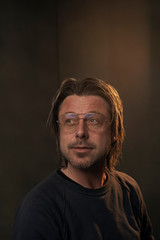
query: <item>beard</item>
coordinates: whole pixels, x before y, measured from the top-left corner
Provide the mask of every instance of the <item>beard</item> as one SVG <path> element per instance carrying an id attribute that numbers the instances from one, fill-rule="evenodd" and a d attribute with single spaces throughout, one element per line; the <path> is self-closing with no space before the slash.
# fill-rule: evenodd
<path id="1" fill-rule="evenodd" d="M 62 161 L 66 163 L 66 167 L 69 164 L 73 166 L 71 167 L 85 171 L 92 169 L 95 169 L 103 165 L 104 167 L 105 165 L 105 164 L 107 153 L 108 152 L 106 149 L 102 149 L 104 150 L 99 152 L 97 150 L 96 152 L 97 146 L 93 143 L 87 143 L 82 140 L 79 141 L 75 143 L 68 144 L 67 149 L 72 152 L 72 153 L 67 152 L 60 149 L 60 156 Z M 95 150 L 95 152 L 95 154 L 88 152 L 78 152 L 78 151 L 73 154 L 72 149 L 78 146 L 82 146 L 84 145 L 88 148 L 91 149 L 91 152 Z"/>

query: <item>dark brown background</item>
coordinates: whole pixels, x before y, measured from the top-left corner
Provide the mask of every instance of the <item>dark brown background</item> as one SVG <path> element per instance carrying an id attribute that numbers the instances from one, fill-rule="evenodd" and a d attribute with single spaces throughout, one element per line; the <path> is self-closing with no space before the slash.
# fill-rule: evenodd
<path id="1" fill-rule="evenodd" d="M 50 130 L 46 127 L 46 123 L 52 98 L 60 82 L 67 77 L 86 77 L 91 76 L 101 78 L 117 88 L 123 100 L 125 116 L 126 140 L 124 144 L 123 155 L 119 169 L 129 174 L 137 180 L 143 193 L 153 225 L 156 238 L 160 236 L 159 223 L 160 207 L 159 209 L 160 195 L 159 189 L 160 173 L 159 149 L 160 145 L 160 103 L 159 99 L 160 75 L 159 65 L 160 49 L 159 45 L 160 39 L 160 1 L 136 0 L 132 1 L 124 0 L 101 1 L 95 0 L 78 0 L 36 1 L 11 1 L 3 0 L 0 4 L 0 109 L 1 116 L 0 121 L 0 187 L 1 191 L 0 204 L 0 239 L 9 240 L 11 237 L 14 214 L 22 199 L 29 190 L 55 169 L 58 165 L 54 139 L 50 136 Z"/>

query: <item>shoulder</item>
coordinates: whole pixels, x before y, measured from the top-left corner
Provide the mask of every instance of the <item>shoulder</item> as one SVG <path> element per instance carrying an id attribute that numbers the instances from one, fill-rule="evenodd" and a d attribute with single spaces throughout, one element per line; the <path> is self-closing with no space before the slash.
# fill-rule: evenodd
<path id="1" fill-rule="evenodd" d="M 114 171 L 110 172 L 111 177 L 115 184 L 117 189 L 120 189 L 117 191 L 123 194 L 123 197 L 128 199 L 130 202 L 134 210 L 134 214 L 137 216 L 139 216 L 140 209 L 142 209 L 143 208 L 145 204 L 144 203 L 143 197 L 139 186 L 137 182 L 136 182 L 134 178 L 133 178 L 127 174 L 119 171 Z"/>
<path id="2" fill-rule="evenodd" d="M 154 239 L 153 235 L 152 234 L 152 228 L 150 220 L 148 214 L 147 210 L 146 205 L 143 198 L 142 193 L 138 184 L 132 177 L 127 174 L 124 173 L 119 171 L 113 171 L 109 173 L 112 179 L 112 181 L 116 186 L 116 187 L 120 189 L 120 190 L 123 195 L 123 202 L 127 195 L 128 203 L 131 204 L 132 209 L 134 216 L 141 231 L 141 238 L 146 239 Z"/>
<path id="3" fill-rule="evenodd" d="M 127 174 L 123 172 L 115 170 L 113 171 L 112 172 L 111 170 L 110 175 L 115 178 L 115 180 L 119 182 L 120 184 L 129 185 L 137 185 L 137 183 L 134 178 L 133 178 Z"/>
<path id="4" fill-rule="evenodd" d="M 56 171 L 49 176 L 31 190 L 26 196 L 22 202 L 18 210 L 15 218 L 14 227 L 14 235 L 15 239 L 35 239 L 36 234 L 40 234 L 45 236 L 47 235 L 52 235 L 53 229 L 56 235 L 63 230 L 57 227 L 57 223 L 59 223 L 58 226 L 62 227 L 63 218 L 64 200 L 63 194 L 65 186 L 63 183 L 63 179 L 61 179 Z M 20 235 L 20 238 L 16 237 Z"/>
<path id="5" fill-rule="evenodd" d="M 60 203 L 60 200 L 62 197 L 63 199 L 64 186 L 63 181 L 59 176 L 57 172 L 58 171 L 55 171 L 37 185 L 26 195 L 21 205 L 21 208 L 26 207 L 36 207 L 43 206 L 43 204 L 47 204 L 48 208 L 49 207 L 51 203 L 52 206 L 57 200 L 58 199 Z"/>
<path id="6" fill-rule="evenodd" d="M 118 171 L 114 170 L 115 171 L 110 172 L 110 175 L 118 185 L 122 188 L 124 188 L 128 190 L 129 192 L 134 193 L 139 197 L 141 197 L 141 191 L 138 184 L 135 179 L 128 175 L 128 174 Z"/>

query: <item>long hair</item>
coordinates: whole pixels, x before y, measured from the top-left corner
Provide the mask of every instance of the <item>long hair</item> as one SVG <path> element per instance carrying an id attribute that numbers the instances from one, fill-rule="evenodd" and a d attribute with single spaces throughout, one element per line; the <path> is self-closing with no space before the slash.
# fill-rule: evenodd
<path id="1" fill-rule="evenodd" d="M 59 141 L 59 127 L 57 123 L 58 119 L 59 108 L 61 104 L 67 96 L 73 95 L 75 94 L 79 96 L 83 96 L 94 95 L 102 97 L 110 106 L 111 122 L 111 132 L 112 136 L 115 136 L 114 140 L 111 145 L 111 149 L 106 158 L 106 166 L 109 170 L 113 170 L 116 165 L 118 161 L 118 157 L 122 154 L 122 145 L 124 138 L 123 114 L 123 109 L 122 102 L 116 89 L 110 85 L 99 79 L 93 78 L 86 78 L 81 80 L 73 78 L 70 78 L 63 81 L 54 98 L 53 97 L 51 108 L 47 122 L 50 126 L 56 137 L 58 151 L 60 154 Z M 61 159 L 61 163 L 63 167 L 66 167 L 67 163 L 62 157 Z"/>

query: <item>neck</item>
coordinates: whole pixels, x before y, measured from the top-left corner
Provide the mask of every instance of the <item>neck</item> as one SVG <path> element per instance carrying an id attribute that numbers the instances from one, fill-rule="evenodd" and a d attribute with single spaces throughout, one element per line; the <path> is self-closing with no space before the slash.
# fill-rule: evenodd
<path id="1" fill-rule="evenodd" d="M 99 188 L 103 186 L 105 181 L 106 181 L 106 172 L 104 166 L 102 167 L 99 166 L 99 167 L 96 166 L 91 169 L 81 169 L 75 168 L 70 164 L 68 162 L 68 166 L 66 168 L 62 168 L 61 171 L 68 177 L 82 186 L 88 188 L 92 188 L 94 189 Z"/>

